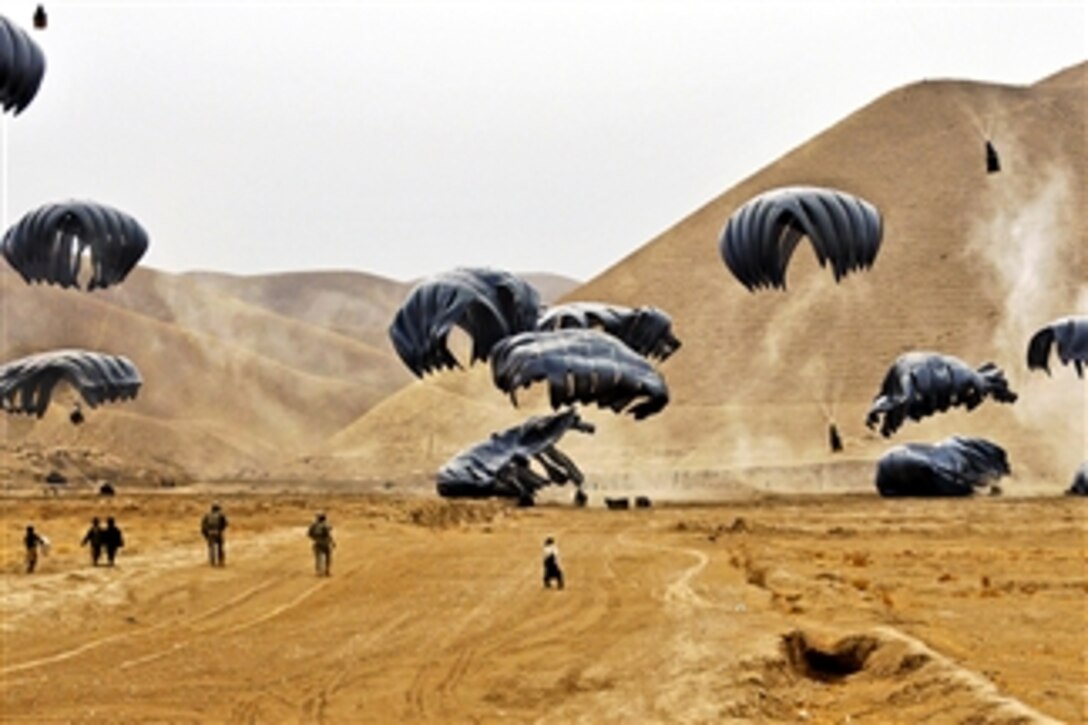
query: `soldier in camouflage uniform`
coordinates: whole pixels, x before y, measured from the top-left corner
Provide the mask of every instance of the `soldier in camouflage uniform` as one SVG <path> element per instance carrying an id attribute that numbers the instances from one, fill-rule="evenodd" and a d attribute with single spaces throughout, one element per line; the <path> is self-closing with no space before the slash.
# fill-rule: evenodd
<path id="1" fill-rule="evenodd" d="M 327 521 L 325 513 L 318 513 L 314 521 L 308 529 L 308 536 L 312 541 L 317 576 L 330 576 L 332 550 L 335 546 L 332 534 L 332 527 Z"/>
<path id="2" fill-rule="evenodd" d="M 201 532 L 208 546 L 209 564 L 214 567 L 222 567 L 225 563 L 224 534 L 228 524 L 226 517 L 218 503 L 213 503 L 210 511 L 203 516 L 201 523 Z"/>

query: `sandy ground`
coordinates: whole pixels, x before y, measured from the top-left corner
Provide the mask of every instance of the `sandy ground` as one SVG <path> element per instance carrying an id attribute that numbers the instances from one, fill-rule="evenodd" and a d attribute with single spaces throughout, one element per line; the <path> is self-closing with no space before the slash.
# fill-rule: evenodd
<path id="1" fill-rule="evenodd" d="M 196 528 L 212 496 L 179 491 L 102 499 L 7 497 L 3 504 L 0 690 L 5 721 L 336 722 L 447 721 L 638 722 L 807 721 L 816 722 L 1010 722 L 1088 719 L 1086 501 L 1064 498 L 885 501 L 873 496 L 770 497 L 625 511 L 544 506 L 521 510 L 490 502 L 464 503 L 382 496 L 216 494 L 231 519 L 226 569 L 209 569 Z M 129 542 L 115 568 L 92 568 L 78 542 L 91 515 L 115 515 Z M 319 507 L 328 511 L 339 541 L 331 578 L 315 577 L 304 528 Z M 542 589 L 539 546 L 549 533 L 558 539 L 569 584 L 563 592 Z M 35 575 L 22 574 L 19 534 L 31 520 L 54 544 Z"/>

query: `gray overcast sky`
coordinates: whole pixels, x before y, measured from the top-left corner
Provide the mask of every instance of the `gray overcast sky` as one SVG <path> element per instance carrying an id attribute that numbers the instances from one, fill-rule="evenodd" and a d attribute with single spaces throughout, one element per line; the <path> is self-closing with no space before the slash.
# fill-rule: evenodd
<path id="1" fill-rule="evenodd" d="M 50 29 L 32 33 L 48 55 L 46 78 L 34 103 L 17 119 L 6 115 L 6 226 L 42 203 L 72 198 L 92 199 L 127 210 L 147 227 L 153 242 L 144 264 L 174 271 L 210 269 L 241 273 L 346 267 L 406 280 L 464 264 L 553 271 L 588 280 L 719 193 L 896 85 L 923 79 L 950 77 L 1027 84 L 1088 57 L 1088 2 L 1000 2 L 498 2 L 280 3 L 48 2 Z M 0 2 L 0 12 L 29 30 L 35 2 Z"/>

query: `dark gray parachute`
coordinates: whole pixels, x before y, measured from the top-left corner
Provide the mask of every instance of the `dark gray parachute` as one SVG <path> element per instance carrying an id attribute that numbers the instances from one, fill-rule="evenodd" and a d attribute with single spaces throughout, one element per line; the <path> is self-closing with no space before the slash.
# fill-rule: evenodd
<path id="1" fill-rule="evenodd" d="M 516 389 L 547 379 L 552 409 L 575 403 L 593 403 L 617 412 L 628 412 L 639 420 L 660 411 L 668 402 L 668 390 L 663 379 L 653 366 L 618 339 L 598 330 L 567 329 L 563 330 L 524 333 L 502 340 L 493 348 L 491 361 L 493 380 L 496 386 L 508 393 L 516 406 Z"/>
<path id="2" fill-rule="evenodd" d="M 928 352 L 910 352 L 899 357 L 885 375 L 880 392 L 875 398 L 867 414 L 866 425 L 873 429 L 880 423 L 880 433 L 888 438 L 908 419 L 916 421 L 955 406 L 963 406 L 972 411 L 988 396 L 1000 402 L 1011 403 L 1016 402 L 1017 394 L 1010 390 L 1002 370 L 989 362 L 974 370 L 961 360 L 952 356 Z"/>
<path id="3" fill-rule="evenodd" d="M 0 367 L 0 409 L 10 413 L 43 416 L 50 402 L 54 388 L 62 380 L 66 381 L 78 391 L 89 406 L 93 408 L 104 402 L 134 399 L 142 383 L 140 373 L 130 360 L 125 357 L 81 350 L 68 349 L 42 353 L 15 360 Z"/>
<path id="4" fill-rule="evenodd" d="M 810 239 L 821 267 L 830 263 L 837 282 L 852 271 L 871 267 L 879 251 L 882 239 L 882 217 L 874 205 L 849 193 L 827 188 L 798 186 L 775 189 L 759 195 L 748 201 L 728 219 L 719 240 L 719 251 L 726 265 L 738 280 L 751 292 L 764 287 L 786 288 L 786 268 L 802 235 Z"/>
<path id="5" fill-rule="evenodd" d="M 638 354 L 663 361 L 681 347 L 680 341 L 672 334 L 672 319 L 663 311 L 654 307 L 645 306 L 633 309 L 621 306 L 589 302 L 572 302 L 547 309 L 537 324 L 537 330 L 578 329 L 598 328 L 618 338 Z"/>
<path id="6" fill-rule="evenodd" d="M 887 497 L 920 496 L 968 496 L 1011 472 L 1005 450 L 996 444 L 984 439 L 955 436 L 935 444 L 910 443 L 891 448 L 878 460 L 875 483 L 880 495 Z"/>
<path id="7" fill-rule="evenodd" d="M 1083 377 L 1085 365 L 1088 364 L 1088 316 L 1070 316 L 1052 322 L 1035 333 L 1029 343 L 1027 353 L 1027 362 L 1029 369 L 1041 369 L 1050 374 L 1049 361 L 1052 346 L 1056 347 L 1057 357 L 1064 366 L 1072 362 L 1079 377 Z"/>
<path id="8" fill-rule="evenodd" d="M 595 427 L 582 419 L 573 408 L 554 415 L 532 417 L 522 424 L 492 435 L 490 439 L 458 453 L 439 470 L 437 476 L 437 492 L 444 497 L 507 497 L 530 501 L 540 488 L 550 484 L 562 485 L 571 481 L 580 487 L 585 477 L 572 460 L 556 448 L 557 443 L 570 429 L 592 434 Z M 543 476 L 529 466 L 534 459 L 543 470 Z"/>
<path id="9" fill-rule="evenodd" d="M 494 345 L 503 338 L 535 328 L 541 307 L 539 292 L 526 281 L 508 272 L 481 268 L 461 268 L 426 279 L 415 286 L 395 316 L 389 332 L 393 345 L 401 359 L 416 376 L 447 368 L 461 368 L 460 364 L 447 347 L 448 335 L 455 326 L 463 329 L 473 340 L 471 362 L 487 360 Z"/>
<path id="10" fill-rule="evenodd" d="M 27 33 L 5 17 L 0 16 L 0 104 L 5 112 L 11 111 L 17 116 L 30 104 L 39 90 L 44 74 L 46 65 L 45 56 L 40 48 Z"/>
<path id="11" fill-rule="evenodd" d="M 92 202 L 69 201 L 64 203 L 48 204 L 28 213 L 5 233 L 0 249 L 9 263 L 28 283 L 45 282 L 67 288 L 79 286 L 79 276 L 85 250 L 89 248 L 92 274 L 87 286 L 88 290 L 103 289 L 122 281 L 135 266 L 148 248 L 148 235 L 141 225 L 129 215 L 110 207 Z"/>
<path id="12" fill-rule="evenodd" d="M 1076 472 L 1069 488 L 1065 493 L 1071 495 L 1088 496 L 1088 460 L 1081 464 Z"/>

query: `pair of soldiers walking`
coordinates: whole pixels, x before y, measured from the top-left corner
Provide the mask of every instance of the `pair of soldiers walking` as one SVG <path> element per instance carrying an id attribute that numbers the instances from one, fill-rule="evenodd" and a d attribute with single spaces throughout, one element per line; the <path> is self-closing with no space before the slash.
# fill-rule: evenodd
<path id="1" fill-rule="evenodd" d="M 209 564 L 214 567 L 221 567 L 225 565 L 225 531 L 228 526 L 228 521 L 219 503 L 213 503 L 209 512 L 204 515 L 201 522 L 201 531 L 208 548 Z M 312 542 L 317 576 L 330 576 L 332 549 L 336 547 L 332 534 L 332 526 L 328 523 L 326 515 L 319 512 L 306 533 Z"/>
<path id="2" fill-rule="evenodd" d="M 114 517 L 108 517 L 106 526 L 102 527 L 99 517 L 95 517 L 81 542 L 81 546 L 88 546 L 93 566 L 98 566 L 103 552 L 107 555 L 107 566 L 114 566 L 117 553 L 124 545 L 124 538 L 122 532 L 116 524 Z"/>

